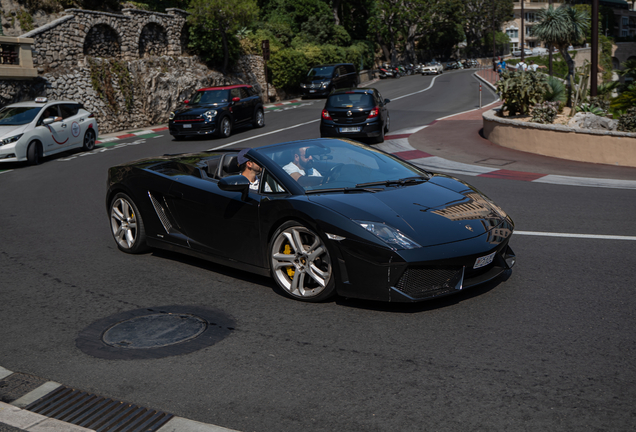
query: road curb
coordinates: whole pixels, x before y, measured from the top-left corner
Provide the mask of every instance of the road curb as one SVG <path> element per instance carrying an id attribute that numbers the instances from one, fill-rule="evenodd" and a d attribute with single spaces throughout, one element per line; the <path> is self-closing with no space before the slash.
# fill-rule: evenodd
<path id="1" fill-rule="evenodd" d="M 8 403 L 0 402 L 0 424 L 5 424 L 23 431 L 36 432 L 94 432 L 94 429 L 90 429 L 30 411 L 26 407 L 54 392 L 63 386 L 50 380 L 31 391 Z M 238 431 L 177 416 L 173 417 L 155 431 L 157 432 L 238 432 Z M 0 366 L 0 384 L 4 380 L 10 378 L 13 372 Z M 136 431 L 147 430 L 137 428 L 130 431 Z M 120 403 L 126 405 L 125 401 Z"/>

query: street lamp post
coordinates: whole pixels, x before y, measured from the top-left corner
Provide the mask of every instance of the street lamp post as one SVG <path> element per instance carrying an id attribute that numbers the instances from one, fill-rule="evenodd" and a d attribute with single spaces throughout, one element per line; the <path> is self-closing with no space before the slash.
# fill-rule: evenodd
<path id="1" fill-rule="evenodd" d="M 591 65 L 591 71 L 590 94 L 592 96 L 597 96 L 598 78 L 598 20 L 599 4 L 599 0 L 592 0 L 592 42 Z"/>
<path id="2" fill-rule="evenodd" d="M 525 0 L 520 0 L 521 6 L 521 48 L 520 46 L 521 54 L 521 61 L 525 63 L 525 51 L 524 47 L 525 43 L 524 36 L 525 36 L 524 21 L 524 4 Z"/>
<path id="3" fill-rule="evenodd" d="M 551 43 L 548 43 L 549 57 L 549 75 L 552 76 L 553 74 L 553 47 Z M 552 7 L 553 3 L 553 0 L 549 0 L 549 7 Z"/>

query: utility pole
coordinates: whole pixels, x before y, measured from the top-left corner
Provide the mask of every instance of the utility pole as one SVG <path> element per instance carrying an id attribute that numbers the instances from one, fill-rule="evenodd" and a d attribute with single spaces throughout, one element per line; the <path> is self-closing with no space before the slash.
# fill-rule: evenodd
<path id="1" fill-rule="evenodd" d="M 591 69 L 590 96 L 597 96 L 598 78 L 598 22 L 599 4 L 599 0 L 592 0 L 592 42 L 591 65 Z"/>
<path id="2" fill-rule="evenodd" d="M 524 50 L 525 41 L 524 16 L 525 12 L 524 11 L 524 4 L 525 0 L 520 0 L 521 8 L 521 48 L 520 46 L 521 52 L 521 61 L 525 63 L 525 48 Z"/>
<path id="3" fill-rule="evenodd" d="M 553 74 L 553 47 L 551 43 L 548 43 L 549 57 L 549 75 L 552 76 Z M 549 7 L 552 7 L 553 5 L 553 0 L 549 0 Z"/>
<path id="4" fill-rule="evenodd" d="M 495 0 L 492 0 L 492 7 L 493 29 L 493 55 L 492 59 L 493 71 L 495 72 L 497 71 L 496 52 L 496 37 L 495 16 Z"/>

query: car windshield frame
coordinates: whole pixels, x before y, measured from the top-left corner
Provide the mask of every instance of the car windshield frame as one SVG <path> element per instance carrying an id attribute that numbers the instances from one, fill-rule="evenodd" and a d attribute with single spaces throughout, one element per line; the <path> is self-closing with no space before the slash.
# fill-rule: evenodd
<path id="1" fill-rule="evenodd" d="M 307 75 L 308 78 L 313 79 L 327 79 L 331 78 L 335 69 L 335 66 L 322 66 L 316 67 L 311 68 Z"/>
<path id="2" fill-rule="evenodd" d="M 192 100 L 190 104 L 193 105 L 217 105 L 221 104 L 228 103 L 229 99 L 230 90 L 226 89 L 217 89 L 213 90 L 207 90 L 197 91 Z"/>
<path id="3" fill-rule="evenodd" d="M 362 143 L 338 139 L 321 139 L 318 140 L 297 141 L 252 149 L 259 159 L 263 160 L 280 182 L 290 190 L 302 190 L 304 194 L 347 192 L 378 192 L 378 187 L 383 190 L 399 187 L 407 187 L 431 179 L 431 173 L 392 155 Z M 305 174 L 295 181 L 290 172 L 298 168 L 290 165 L 294 163 L 296 151 L 304 147 L 305 157 L 308 152 L 312 159 L 312 166 L 304 170 Z M 365 187 L 368 183 L 377 187 Z M 341 170 L 337 174 L 331 170 Z M 413 181 L 414 177 L 422 181 Z"/>
<path id="4" fill-rule="evenodd" d="M 0 126 L 19 126 L 31 123 L 38 115 L 45 106 L 8 106 L 0 109 Z"/>

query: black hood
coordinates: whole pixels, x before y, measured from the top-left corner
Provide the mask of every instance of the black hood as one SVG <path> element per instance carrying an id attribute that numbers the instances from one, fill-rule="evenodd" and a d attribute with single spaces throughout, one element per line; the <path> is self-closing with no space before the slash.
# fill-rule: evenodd
<path id="1" fill-rule="evenodd" d="M 330 77 L 320 77 L 314 76 L 316 77 L 305 77 L 302 82 L 304 84 L 319 84 L 327 82 L 329 82 L 333 79 Z"/>
<path id="2" fill-rule="evenodd" d="M 373 193 L 328 193 L 320 195 L 310 195 L 307 199 L 321 204 L 353 220 L 383 222 L 397 229 L 424 247 L 464 240 L 482 235 L 499 226 L 506 219 L 506 214 L 488 198 L 469 186 L 454 179 L 444 180 L 438 185 L 435 178 L 431 181 L 417 185 L 388 188 L 384 191 Z"/>
<path id="3" fill-rule="evenodd" d="M 190 115 L 200 115 L 210 110 L 215 109 L 219 109 L 226 108 L 230 103 L 217 103 L 215 104 L 189 105 L 176 111 L 175 110 L 175 115 L 185 114 Z"/>

